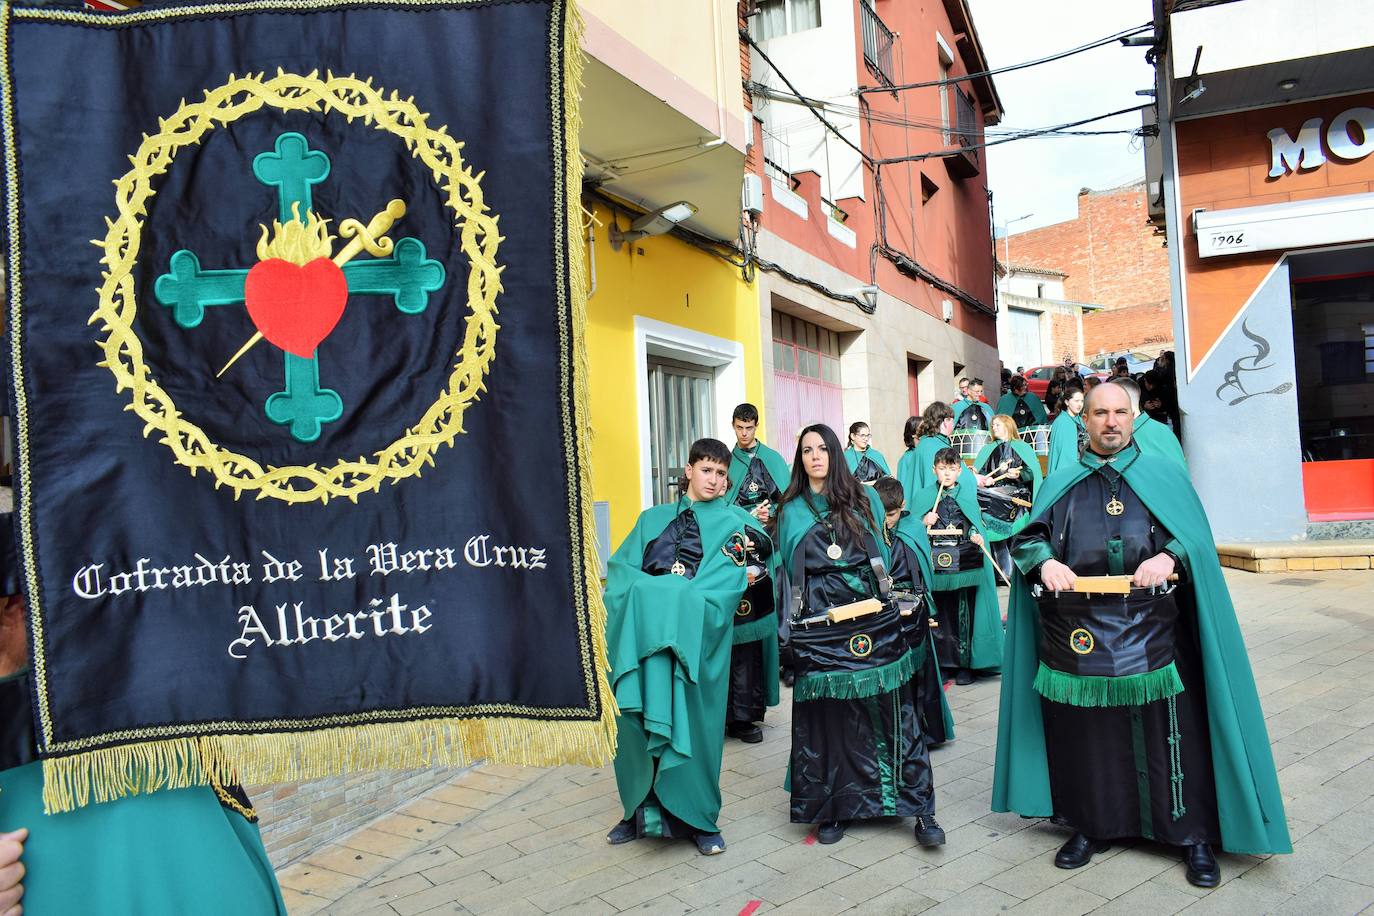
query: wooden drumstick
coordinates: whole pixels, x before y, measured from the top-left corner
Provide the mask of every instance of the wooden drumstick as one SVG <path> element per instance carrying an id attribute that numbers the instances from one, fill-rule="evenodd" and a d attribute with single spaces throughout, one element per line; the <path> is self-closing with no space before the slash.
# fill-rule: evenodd
<path id="1" fill-rule="evenodd" d="M 985 543 L 978 543 L 981 549 L 993 567 L 1001 577 L 1005 584 L 1010 586 L 1011 584 L 1005 572 L 1003 572 L 988 549 Z"/>

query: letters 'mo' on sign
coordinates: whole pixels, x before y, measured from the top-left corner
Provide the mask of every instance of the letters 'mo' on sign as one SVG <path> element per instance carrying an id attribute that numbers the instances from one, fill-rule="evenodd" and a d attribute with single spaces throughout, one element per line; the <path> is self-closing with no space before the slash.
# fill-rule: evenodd
<path id="1" fill-rule="evenodd" d="M 1270 178 L 1280 178 L 1287 174 L 1314 169 L 1328 162 L 1326 152 L 1335 159 L 1345 161 L 1357 161 L 1374 153 L 1374 109 L 1367 107 L 1352 107 L 1340 113 L 1327 124 L 1322 118 L 1312 118 L 1305 121 L 1293 137 L 1285 127 L 1276 127 L 1267 133 L 1271 148 L 1271 165 L 1268 174 Z"/>
<path id="2" fill-rule="evenodd" d="M 21 565 L 31 616 L 35 721 L 50 810 L 213 777 L 252 782 L 307 778 L 348 769 L 452 763 L 481 756 L 523 763 L 605 760 L 614 740 L 589 531 L 585 414 L 575 379 L 581 322 L 576 88 L 578 35 L 565 0 L 397 0 L 375 10 L 348 0 L 253 0 L 231 7 L 187 3 L 109 14 L 7 4 L 0 38 L 9 259 L 7 266 Z M 109 94 L 108 73 L 137 76 L 137 92 Z M 157 60 L 178 60 L 175 71 L 143 72 Z M 71 106 L 71 97 L 102 98 L 101 106 Z"/>

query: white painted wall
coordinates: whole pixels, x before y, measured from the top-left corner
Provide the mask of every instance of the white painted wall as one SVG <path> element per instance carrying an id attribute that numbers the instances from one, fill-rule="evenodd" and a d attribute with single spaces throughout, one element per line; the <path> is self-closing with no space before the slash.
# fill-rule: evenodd
<path id="1" fill-rule="evenodd" d="M 858 75 L 856 6 L 853 0 L 821 0 L 821 26 L 760 42 L 765 52 L 804 96 L 851 107 L 858 105 L 854 94 Z M 805 106 L 772 100 L 756 100 L 755 114 L 762 117 L 764 129 L 786 146 L 786 155 L 778 161 L 790 172 L 812 170 L 821 175 L 821 192 L 831 200 L 863 195 L 862 162 L 854 150 L 827 131 Z M 754 54 L 751 72 L 753 81 L 787 93 L 788 89 L 774 70 Z M 845 136 L 862 146 L 859 119 L 836 114 L 826 116 Z M 765 138 L 766 152 L 770 142 Z"/>
<path id="2" fill-rule="evenodd" d="M 1064 300 L 1064 283 L 1063 278 L 1014 271 L 1008 276 L 1003 278 L 999 284 L 999 288 L 1006 292 L 1025 297 Z M 1043 285 L 1043 292 L 1038 292 L 1038 287 Z"/>
<path id="3" fill-rule="evenodd" d="M 1374 3 L 1369 0 L 1244 0 L 1175 14 L 1171 17 L 1172 49 L 1176 78 L 1189 74 L 1198 46 L 1204 47 L 1198 73 L 1205 74 L 1362 48 L 1370 44 L 1374 33 Z"/>

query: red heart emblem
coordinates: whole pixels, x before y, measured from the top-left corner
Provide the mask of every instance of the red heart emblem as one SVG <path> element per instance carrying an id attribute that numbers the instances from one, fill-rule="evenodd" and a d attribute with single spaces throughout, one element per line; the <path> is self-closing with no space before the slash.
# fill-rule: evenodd
<path id="1" fill-rule="evenodd" d="M 342 270 L 332 260 L 321 257 L 301 266 L 276 258 L 258 262 L 250 269 L 245 282 L 245 301 L 249 316 L 263 337 L 280 349 L 306 359 L 312 358 L 318 346 L 335 328 L 345 309 L 348 293 L 347 280 Z"/>

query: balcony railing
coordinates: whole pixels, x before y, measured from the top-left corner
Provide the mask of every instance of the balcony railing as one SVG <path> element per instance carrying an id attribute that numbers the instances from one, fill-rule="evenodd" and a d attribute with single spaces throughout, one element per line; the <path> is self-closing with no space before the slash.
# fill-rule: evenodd
<path id="1" fill-rule="evenodd" d="M 978 147 L 981 145 L 982 135 L 972 98 L 954 86 L 947 89 L 953 97 L 955 118 L 950 145 L 963 150 L 946 158 L 946 162 L 953 174 L 961 178 L 972 177 L 980 172 Z"/>
<path id="2" fill-rule="evenodd" d="M 894 34 L 883 22 L 872 8 L 867 0 L 859 0 L 864 59 L 867 66 L 887 86 L 895 86 L 892 56 Z"/>

